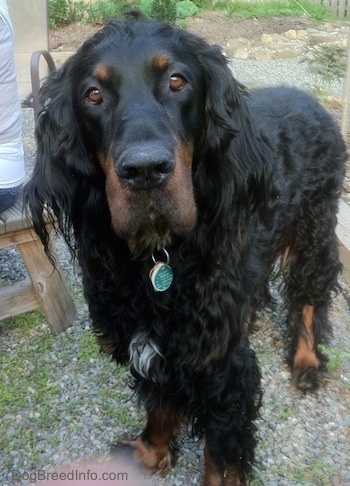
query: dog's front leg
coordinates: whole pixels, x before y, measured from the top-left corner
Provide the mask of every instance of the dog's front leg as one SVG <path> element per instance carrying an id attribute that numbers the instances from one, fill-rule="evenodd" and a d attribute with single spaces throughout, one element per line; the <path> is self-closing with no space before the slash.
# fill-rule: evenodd
<path id="1" fill-rule="evenodd" d="M 256 434 L 256 426 L 254 422 L 257 418 L 261 401 L 260 378 L 260 373 L 253 351 L 249 349 L 249 345 L 242 344 L 230 352 L 225 361 L 218 362 L 206 370 L 202 387 L 202 401 L 203 405 L 199 421 L 203 426 L 203 430 L 206 442 L 205 449 L 205 469 L 204 486 L 244 486 L 249 484 L 249 478 L 254 460 L 254 449 L 257 443 Z"/>
<path id="2" fill-rule="evenodd" d="M 148 420 L 145 430 L 133 441 L 125 441 L 113 447 L 112 453 L 117 455 L 121 448 L 125 449 L 126 446 L 131 453 L 134 461 L 144 466 L 147 474 L 158 474 L 163 475 L 167 473 L 175 463 L 175 448 L 174 441 L 180 426 L 180 421 L 173 410 L 167 409 L 156 408 L 148 413 Z"/>
<path id="3" fill-rule="evenodd" d="M 242 486 L 247 484 L 246 479 L 241 474 L 238 468 L 234 466 L 228 467 L 224 471 L 219 471 L 214 458 L 212 454 L 209 449 L 207 444 L 204 451 L 205 463 L 205 471 L 204 486 Z"/>

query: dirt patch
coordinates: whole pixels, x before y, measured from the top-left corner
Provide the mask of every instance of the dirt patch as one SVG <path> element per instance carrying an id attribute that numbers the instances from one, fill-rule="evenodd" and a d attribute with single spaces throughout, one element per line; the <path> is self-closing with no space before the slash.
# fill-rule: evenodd
<path id="1" fill-rule="evenodd" d="M 262 34 L 280 34 L 292 29 L 298 30 L 299 29 L 316 28 L 318 24 L 310 19 L 295 17 L 276 17 L 260 19 L 248 19 L 232 18 L 222 13 L 209 12 L 197 17 L 188 19 L 186 22 L 188 30 L 204 38 L 211 44 L 217 44 L 223 47 L 227 45 L 228 40 L 242 37 L 251 40 L 256 40 L 260 39 Z M 94 26 L 87 24 L 76 23 L 56 30 L 50 30 L 49 41 L 51 51 L 76 51 L 83 42 L 89 37 L 102 28 L 102 26 Z"/>
<path id="2" fill-rule="evenodd" d="M 59 28 L 54 30 L 50 28 L 49 35 L 49 50 L 54 51 L 75 52 L 82 44 L 85 40 L 93 35 L 103 27 L 101 26 L 83 25 L 79 23 L 75 23 L 70 25 Z"/>
<path id="3" fill-rule="evenodd" d="M 245 38 L 251 40 L 260 40 L 262 34 L 281 34 L 291 29 L 300 30 L 310 28 L 316 28 L 317 23 L 309 19 L 296 17 L 274 17 L 259 19 L 250 19 L 232 18 L 220 13 L 212 13 L 210 12 L 188 20 L 187 25 L 187 29 L 206 39 L 211 44 L 217 44 L 225 48 L 229 39 Z"/>

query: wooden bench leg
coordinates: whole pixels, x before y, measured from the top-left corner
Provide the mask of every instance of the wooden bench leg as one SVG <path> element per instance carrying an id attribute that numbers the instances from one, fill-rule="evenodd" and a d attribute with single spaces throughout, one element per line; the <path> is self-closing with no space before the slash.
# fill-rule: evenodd
<path id="1" fill-rule="evenodd" d="M 40 305 L 44 312 L 46 318 L 53 334 L 57 334 L 71 326 L 76 316 L 76 309 L 64 280 L 61 275 L 59 262 L 56 257 L 56 270 L 51 264 L 40 241 L 38 240 L 32 240 L 17 245 L 31 280 Z"/>
<path id="2" fill-rule="evenodd" d="M 32 310 L 41 307 L 30 279 L 28 278 L 14 284 L 5 286 L 0 288 L 0 320 Z"/>

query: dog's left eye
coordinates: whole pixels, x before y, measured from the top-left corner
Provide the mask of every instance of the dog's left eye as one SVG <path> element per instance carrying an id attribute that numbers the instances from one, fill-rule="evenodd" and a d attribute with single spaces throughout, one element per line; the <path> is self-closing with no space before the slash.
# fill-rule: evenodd
<path id="1" fill-rule="evenodd" d="M 86 99 L 92 104 L 98 104 L 102 102 L 102 96 L 100 92 L 97 88 L 92 88 L 87 92 L 86 97 Z"/>
<path id="2" fill-rule="evenodd" d="M 187 83 L 186 79 L 182 76 L 178 74 L 174 74 L 170 77 L 169 84 L 170 90 L 174 92 L 182 90 Z"/>

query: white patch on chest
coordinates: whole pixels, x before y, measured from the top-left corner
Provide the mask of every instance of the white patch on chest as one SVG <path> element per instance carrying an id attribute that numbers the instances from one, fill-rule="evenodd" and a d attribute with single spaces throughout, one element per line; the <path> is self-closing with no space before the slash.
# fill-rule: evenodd
<path id="1" fill-rule="evenodd" d="M 152 377 L 150 372 L 151 366 L 153 360 L 158 357 L 164 359 L 164 357 L 157 346 L 152 339 L 150 339 L 145 333 L 141 332 L 135 334 L 132 339 L 129 346 L 129 351 L 130 363 L 133 367 L 137 373 L 146 379 L 151 379 L 155 381 Z"/>

